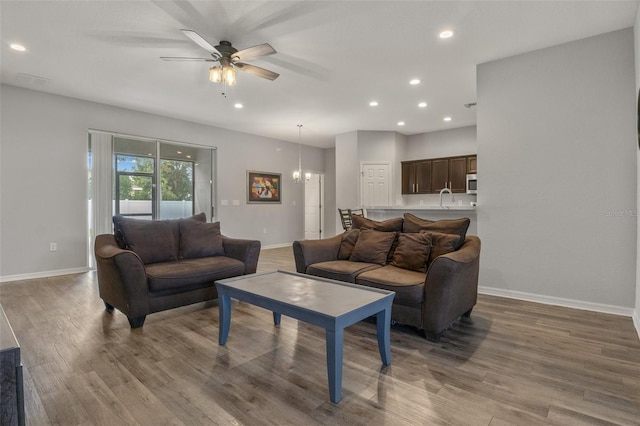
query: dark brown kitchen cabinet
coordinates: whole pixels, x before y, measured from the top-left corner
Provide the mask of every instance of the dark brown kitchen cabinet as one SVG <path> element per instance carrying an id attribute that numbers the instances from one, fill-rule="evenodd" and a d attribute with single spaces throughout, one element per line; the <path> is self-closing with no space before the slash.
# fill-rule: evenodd
<path id="1" fill-rule="evenodd" d="M 449 158 L 449 184 L 448 188 L 455 193 L 465 193 L 466 191 L 467 158 L 468 157 L 458 157 L 454 158 Z"/>
<path id="2" fill-rule="evenodd" d="M 467 159 L 467 172 L 465 173 L 472 174 L 476 174 L 477 172 L 477 156 L 468 156 Z"/>
<path id="3" fill-rule="evenodd" d="M 441 158 L 432 160 L 432 185 L 431 192 L 437 193 L 444 188 L 449 188 L 449 158 Z"/>
<path id="4" fill-rule="evenodd" d="M 411 194 L 415 193 L 415 162 L 401 162 L 402 182 L 402 194 Z"/>
<path id="5" fill-rule="evenodd" d="M 416 194 L 439 193 L 443 188 L 447 188 L 456 193 L 466 193 L 466 174 L 471 173 L 475 173 L 477 168 L 477 158 L 474 154 L 473 156 L 462 156 L 408 161 L 402 162 L 402 194 Z"/>
<path id="6" fill-rule="evenodd" d="M 431 160 L 417 160 L 419 161 L 402 162 L 402 194 L 422 194 L 431 192 Z"/>

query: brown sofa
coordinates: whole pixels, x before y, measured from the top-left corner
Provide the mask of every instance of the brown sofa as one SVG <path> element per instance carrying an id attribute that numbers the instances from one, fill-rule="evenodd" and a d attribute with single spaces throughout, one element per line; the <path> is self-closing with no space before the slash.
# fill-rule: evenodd
<path id="1" fill-rule="evenodd" d="M 231 238 L 221 235 L 219 222 L 207 224 L 205 213 L 183 219 L 151 221 L 118 216 L 114 216 L 114 235 L 109 234 L 97 235 L 95 242 L 99 293 L 109 313 L 117 309 L 126 315 L 132 328 L 137 328 L 143 325 L 147 314 L 217 298 L 214 281 L 245 274 L 255 273 L 261 246 L 260 241 Z"/>
<path id="2" fill-rule="evenodd" d="M 424 332 L 429 340 L 438 341 L 446 329 L 461 316 L 469 317 L 477 299 L 479 259 L 481 244 L 478 236 L 467 236 L 466 232 L 470 222 L 468 218 L 452 220 L 428 221 L 407 213 L 403 217 L 380 222 L 356 216 L 352 217 L 354 229 L 328 239 L 295 241 L 293 247 L 297 272 L 389 290 L 396 292 L 392 310 L 392 321 L 414 327 Z"/>

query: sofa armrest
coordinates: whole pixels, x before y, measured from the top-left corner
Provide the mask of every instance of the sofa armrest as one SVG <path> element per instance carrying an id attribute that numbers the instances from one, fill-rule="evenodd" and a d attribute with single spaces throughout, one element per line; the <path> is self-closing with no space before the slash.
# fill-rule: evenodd
<path id="1" fill-rule="evenodd" d="M 423 313 L 424 330 L 429 333 L 439 333 L 445 329 L 455 320 L 462 315 L 471 311 L 477 300 L 478 279 L 480 250 L 481 246 L 480 239 L 476 236 L 467 236 L 463 245 L 459 250 L 440 256 L 433 260 L 428 269 L 425 281 L 425 291 Z"/>
<path id="2" fill-rule="evenodd" d="M 150 313 L 148 301 L 148 290 L 147 279 L 143 262 L 135 252 L 122 249 L 118 246 L 113 235 L 104 234 L 96 236 L 95 243 L 95 253 L 100 297 L 108 304 L 116 308 L 130 317 L 140 317 Z"/>
<path id="3" fill-rule="evenodd" d="M 244 274 L 256 273 L 261 246 L 261 242 L 257 240 L 240 239 L 223 236 L 223 247 L 224 245 L 225 256 L 233 258 L 242 261 L 245 265 Z"/>
<path id="4" fill-rule="evenodd" d="M 305 273 L 308 266 L 315 263 L 326 261 L 337 260 L 340 246 L 342 239 L 342 233 L 331 238 L 319 240 L 306 240 L 294 241 L 293 245 L 293 249 L 297 273 Z"/>

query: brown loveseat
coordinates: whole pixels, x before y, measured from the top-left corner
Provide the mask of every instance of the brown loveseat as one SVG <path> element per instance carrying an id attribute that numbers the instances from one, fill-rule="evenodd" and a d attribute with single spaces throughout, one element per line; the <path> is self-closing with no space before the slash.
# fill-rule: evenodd
<path id="1" fill-rule="evenodd" d="M 147 314 L 217 298 L 214 281 L 245 274 L 255 273 L 261 245 L 260 241 L 229 238 L 220 234 L 220 223 L 207 223 L 205 213 L 182 219 L 152 221 L 114 216 L 114 235 L 109 234 L 97 235 L 95 243 L 99 292 L 107 310 L 112 312 L 115 307 L 126 315 L 132 328 L 142 327 Z"/>
<path id="2" fill-rule="evenodd" d="M 469 316 L 477 300 L 480 242 L 479 237 L 466 235 L 470 220 L 466 218 L 452 220 L 428 221 L 405 212 L 404 218 L 396 218 L 381 222 L 355 216 L 351 217 L 354 229 L 328 239 L 295 241 L 293 247 L 297 272 L 379 288 L 396 292 L 392 310 L 392 321 L 414 327 L 425 332 L 427 339 L 437 341 L 445 330 L 460 316 Z"/>

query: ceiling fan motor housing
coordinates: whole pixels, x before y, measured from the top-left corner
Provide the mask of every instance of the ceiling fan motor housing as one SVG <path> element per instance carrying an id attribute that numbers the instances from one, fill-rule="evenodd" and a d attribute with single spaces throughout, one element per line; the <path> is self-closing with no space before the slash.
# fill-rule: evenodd
<path id="1" fill-rule="evenodd" d="M 226 41 L 222 41 L 221 40 L 219 45 L 214 47 L 223 55 L 222 56 L 230 59 L 233 54 L 239 51 L 237 50 L 239 49 L 234 48 L 230 42 Z"/>

